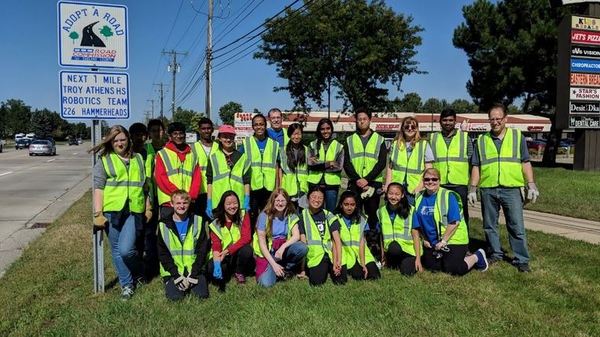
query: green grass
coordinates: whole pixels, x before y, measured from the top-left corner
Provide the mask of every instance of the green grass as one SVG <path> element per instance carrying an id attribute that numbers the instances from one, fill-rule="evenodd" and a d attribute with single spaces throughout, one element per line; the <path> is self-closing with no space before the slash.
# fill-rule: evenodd
<path id="1" fill-rule="evenodd" d="M 324 287 L 310 288 L 306 281 L 295 280 L 277 285 L 271 289 L 260 289 L 251 278 L 247 285 L 230 284 L 226 293 L 219 293 L 211 286 L 211 298 L 203 302 L 190 298 L 176 304 L 165 300 L 161 282 L 156 280 L 136 293 L 132 300 L 123 303 L 119 298 L 119 290 L 115 287 L 100 295 L 92 295 L 91 229 L 88 223 L 91 198 L 89 192 L 26 250 L 21 259 L 11 266 L 0 282 L 0 336 L 279 336 L 402 336 L 600 336 L 600 249 L 594 245 L 536 232 L 529 232 L 529 242 L 532 255 L 532 273 L 522 275 L 506 263 L 495 265 L 486 273 L 473 272 L 461 278 L 427 272 L 411 278 L 404 277 L 395 272 L 384 270 L 383 279 L 373 282 L 350 282 L 344 286 L 333 286 L 329 281 Z M 472 224 L 475 239 L 482 239 L 479 221 Z M 115 277 L 107 254 L 107 282 Z"/>
<path id="2" fill-rule="evenodd" d="M 526 209 L 598 221 L 600 221 L 600 211 L 598 207 L 600 204 L 600 172 L 592 172 L 576 171 L 559 168 L 534 168 L 535 179 L 540 192 L 540 197 L 535 204 L 527 204 Z"/>

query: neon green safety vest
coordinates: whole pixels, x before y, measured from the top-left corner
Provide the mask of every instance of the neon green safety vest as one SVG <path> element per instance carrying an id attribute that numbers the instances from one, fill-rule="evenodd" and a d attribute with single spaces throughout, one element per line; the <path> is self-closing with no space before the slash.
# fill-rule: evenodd
<path id="1" fill-rule="evenodd" d="M 377 215 L 381 228 L 383 237 L 384 251 L 388 250 L 390 244 L 395 241 L 399 244 L 403 252 L 415 256 L 416 254 L 414 249 L 411 231 L 412 227 L 412 212 L 414 208 L 411 211 L 407 219 L 403 219 L 397 213 L 392 224 L 391 218 L 387 209 L 386 205 L 384 205 L 377 210 Z"/>
<path id="2" fill-rule="evenodd" d="M 167 148 L 164 148 L 157 152 L 157 160 L 162 160 L 166 170 L 168 180 L 178 188 L 189 192 L 191 188 L 192 178 L 194 169 L 197 164 L 197 160 L 193 152 L 187 154 L 183 163 L 179 159 L 177 153 Z M 170 196 L 159 189 L 157 191 L 159 204 L 170 202 Z"/>
<path id="3" fill-rule="evenodd" d="M 322 260 L 326 252 L 333 262 L 332 247 L 332 240 L 329 227 L 337 218 L 335 215 L 326 210 L 322 210 L 325 214 L 325 228 L 323 236 L 321 237 L 320 233 L 308 209 L 304 209 L 301 213 L 304 225 L 308 251 L 306 256 L 308 269 L 317 266 Z"/>
<path id="4" fill-rule="evenodd" d="M 279 153 L 279 144 L 272 139 L 267 137 L 267 142 L 264 149 L 264 152 L 261 154 L 255 137 L 252 136 L 245 139 L 244 144 L 244 152 L 250 162 L 251 174 L 251 189 L 254 191 L 264 188 L 271 192 L 275 189 L 277 168 L 277 160 Z"/>
<path id="5" fill-rule="evenodd" d="M 479 186 L 483 188 L 489 188 L 501 186 L 506 187 L 521 187 L 525 185 L 522 168 L 521 157 L 521 148 L 522 136 L 519 130 L 507 128 L 500 149 L 499 154 L 496 147 L 489 132 L 479 136 L 477 141 L 480 161 L 480 179 Z"/>
<path id="6" fill-rule="evenodd" d="M 219 149 L 219 145 L 217 142 L 213 142 L 210 152 L 207 155 L 201 141 L 195 142 L 192 147 L 192 150 L 196 156 L 201 172 L 202 179 L 201 180 L 201 186 L 200 193 L 207 193 L 207 183 L 206 172 L 209 159 L 210 155 Z"/>
<path id="7" fill-rule="evenodd" d="M 146 179 L 144 163 L 141 154 L 134 154 L 129 161 L 129 167 L 128 169 L 118 155 L 111 151 L 108 155 L 103 155 L 101 158 L 107 178 L 103 193 L 103 212 L 117 212 L 123 210 L 128 202 L 130 212 L 139 213 L 143 213 L 145 209 L 145 200 L 143 188 Z"/>
<path id="8" fill-rule="evenodd" d="M 361 216 L 359 223 L 352 223 L 349 229 L 347 226 L 342 215 L 338 215 L 340 226 L 340 240 L 341 238 L 343 252 L 342 257 L 342 265 L 346 265 L 349 270 L 358 262 L 360 262 L 359 255 L 360 242 L 363 237 L 365 228 L 367 223 L 367 219 Z M 365 264 L 376 261 L 375 260 L 368 247 L 365 246 Z"/>
<path id="9" fill-rule="evenodd" d="M 310 143 L 311 150 L 318 154 L 318 162 L 324 162 L 335 161 L 336 159 L 343 150 L 342 145 L 336 140 L 332 140 L 328 147 L 326 152 L 325 152 L 323 143 L 321 143 L 319 149 L 316 148 L 317 140 Z M 309 183 L 314 184 L 319 184 L 324 175 L 324 180 L 326 185 L 341 185 L 341 172 L 330 172 L 318 171 L 310 170 L 308 180 Z"/>
<path id="10" fill-rule="evenodd" d="M 241 223 L 237 224 L 233 223 L 230 229 L 224 226 L 221 226 L 218 220 L 216 219 L 209 224 L 209 230 L 216 234 L 220 241 L 223 250 L 227 249 L 231 245 L 240 240 L 241 236 Z M 245 215 L 245 211 L 241 209 L 240 221 L 244 222 L 243 221 Z M 214 256 L 211 249 L 209 253 L 208 259 L 210 259 Z"/>
<path id="11" fill-rule="evenodd" d="M 295 214 L 288 215 L 286 220 L 287 222 L 287 236 L 286 240 L 289 240 L 292 236 L 293 228 L 297 225 L 299 221 L 299 217 Z M 253 236 L 253 241 L 252 245 L 255 255 L 259 257 L 264 257 L 260 248 L 258 234 L 256 231 Z M 272 243 L 272 236 L 265 232 L 267 241 L 267 250 L 271 251 Z"/>
<path id="12" fill-rule="evenodd" d="M 294 197 L 299 195 L 301 193 L 308 193 L 308 173 L 307 169 L 308 153 L 308 148 L 304 145 L 305 155 L 305 163 L 297 167 L 293 170 L 288 166 L 287 159 L 287 155 L 285 149 L 282 149 L 281 154 L 280 165 L 282 170 L 282 174 L 281 187 L 288 193 L 290 197 Z"/>
<path id="13" fill-rule="evenodd" d="M 384 139 L 381 135 L 373 131 L 373 133 L 367 143 L 367 147 L 364 147 L 360 136 L 356 132 L 346 139 L 348 147 L 350 159 L 353 166 L 360 178 L 366 177 L 374 168 L 378 161 L 380 149 Z M 383 182 L 383 171 L 376 177 L 374 181 L 379 182 Z"/>
<path id="14" fill-rule="evenodd" d="M 450 144 L 447 145 L 442 134 L 437 132 L 432 135 L 430 140 L 434 157 L 433 167 L 439 170 L 440 174 L 440 184 L 468 185 L 469 181 L 469 159 L 467 153 L 468 142 L 470 141 L 467 133 L 457 130 L 455 135 L 451 139 Z"/>
<path id="15" fill-rule="evenodd" d="M 220 150 L 211 153 L 210 162 L 213 176 L 211 197 L 213 205 L 216 208 L 220 201 L 223 194 L 230 190 L 234 191 L 240 200 L 240 208 L 244 203 L 245 194 L 243 177 L 248 168 L 248 162 L 246 158 L 246 154 L 242 154 L 242 155 L 231 169 L 229 167 L 224 153 Z"/>
<path id="16" fill-rule="evenodd" d="M 165 223 L 161 222 L 159 224 L 159 232 L 177 268 L 179 275 L 183 276 L 191 274 L 192 267 L 197 257 L 195 252 L 195 248 L 201 233 L 202 217 L 198 216 L 194 216 L 192 225 L 188 226 L 187 233 L 183 242 L 181 242 L 178 234 L 168 228 Z M 160 267 L 160 273 L 161 277 L 172 276 L 163 266 L 161 262 Z"/>
<path id="17" fill-rule="evenodd" d="M 154 207 L 156 207 L 155 202 L 156 197 L 157 199 L 157 186 L 154 177 L 155 163 L 156 155 L 156 151 L 151 143 L 146 143 L 145 147 L 147 155 L 145 163 L 145 167 L 146 177 L 148 185 L 148 194 L 150 201 Z"/>
<path id="18" fill-rule="evenodd" d="M 456 192 L 441 188 L 438 190 L 434 208 L 434 222 L 439 225 L 437 230 L 439 234 L 440 241 L 444 234 L 448 225 L 448 210 L 450 201 L 449 199 L 451 194 L 453 194 L 459 205 L 461 218 L 458 227 L 448 242 L 448 244 L 455 244 L 459 245 L 468 244 L 469 240 L 467 226 L 463 215 L 463 211 L 460 197 Z M 423 193 L 420 193 L 417 197 L 415 203 L 415 209 L 418 209 L 423 198 Z"/>
<path id="19" fill-rule="evenodd" d="M 414 146 L 409 157 L 405 143 L 400 150 L 397 141 L 394 141 L 391 146 L 390 159 L 390 164 L 392 172 L 392 182 L 396 182 L 402 184 L 406 181 L 409 193 L 414 194 L 415 189 L 421 180 L 423 172 L 425 168 L 425 153 L 427 146 L 427 141 L 423 140 L 419 140 Z"/>

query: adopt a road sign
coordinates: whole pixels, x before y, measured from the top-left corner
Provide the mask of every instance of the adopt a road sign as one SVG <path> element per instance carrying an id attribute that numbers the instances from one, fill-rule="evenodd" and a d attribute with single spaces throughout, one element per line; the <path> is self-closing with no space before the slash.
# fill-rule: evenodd
<path id="1" fill-rule="evenodd" d="M 128 74 L 124 73 L 98 72 L 84 71 L 60 71 L 61 113 L 61 117 L 67 119 L 128 119 L 130 114 L 129 85 L 129 81 Z"/>
<path id="2" fill-rule="evenodd" d="M 58 24 L 59 62 L 61 66 L 90 67 L 128 69 L 128 26 L 127 7 L 122 5 L 103 4 L 61 1 L 58 4 Z"/>

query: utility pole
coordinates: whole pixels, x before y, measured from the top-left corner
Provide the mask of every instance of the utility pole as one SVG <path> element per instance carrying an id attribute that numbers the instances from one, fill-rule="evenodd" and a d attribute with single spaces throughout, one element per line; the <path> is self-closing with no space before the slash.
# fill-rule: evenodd
<path id="1" fill-rule="evenodd" d="M 145 118 L 146 124 L 149 122 L 150 118 L 151 111 L 149 110 L 145 110 Z"/>
<path id="2" fill-rule="evenodd" d="M 209 119 L 212 119 L 211 112 L 211 108 L 212 104 L 211 99 L 211 72 L 212 50 L 212 30 L 213 8 L 213 0 L 208 0 L 208 12 L 207 35 L 206 62 L 206 90 L 205 107 L 206 113 Z"/>
<path id="3" fill-rule="evenodd" d="M 176 73 L 180 71 L 180 64 L 177 63 L 177 55 L 187 55 L 187 52 L 177 52 L 173 50 L 169 51 L 162 51 L 163 54 L 168 54 L 172 56 L 173 58 L 173 63 L 169 64 L 168 69 L 172 74 L 172 102 L 171 104 L 172 116 L 174 116 L 175 110 L 176 78 Z"/>
<path id="4" fill-rule="evenodd" d="M 156 83 L 153 85 L 158 86 L 159 86 L 160 102 L 160 119 L 162 120 L 164 116 L 164 92 L 163 85 L 165 85 L 161 82 L 162 83 Z"/>
<path id="5" fill-rule="evenodd" d="M 156 100 L 152 99 L 149 99 L 146 101 L 151 102 L 151 115 L 154 120 L 155 115 L 154 114 L 154 101 Z"/>

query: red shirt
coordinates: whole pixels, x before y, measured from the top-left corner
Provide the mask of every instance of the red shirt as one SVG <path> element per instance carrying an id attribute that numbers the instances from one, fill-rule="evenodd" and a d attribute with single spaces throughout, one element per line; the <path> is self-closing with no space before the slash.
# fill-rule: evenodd
<path id="1" fill-rule="evenodd" d="M 157 186 L 161 191 L 168 195 L 172 195 L 178 188 L 168 179 L 167 172 L 163 160 L 159 160 L 159 155 L 157 155 L 155 159 L 155 178 Z M 196 163 L 193 171 L 190 189 L 188 192 L 192 200 L 196 200 L 200 191 L 201 181 L 202 178 L 200 168 Z M 191 148 L 188 144 L 181 152 L 173 142 L 169 141 L 164 147 L 176 153 L 182 164 L 188 155 L 191 155 Z M 163 206 L 171 206 L 170 201 L 163 204 Z"/>
<path id="2" fill-rule="evenodd" d="M 241 235 L 240 239 L 229 246 L 228 249 L 230 255 L 234 255 L 238 250 L 247 244 L 251 243 L 251 236 L 250 217 L 247 211 L 242 222 Z M 222 252 L 222 248 L 221 239 L 212 231 L 210 231 L 210 235 L 212 244 L 212 251 L 218 252 Z M 232 225 L 232 222 L 228 221 L 224 224 L 226 228 L 230 229 Z"/>

